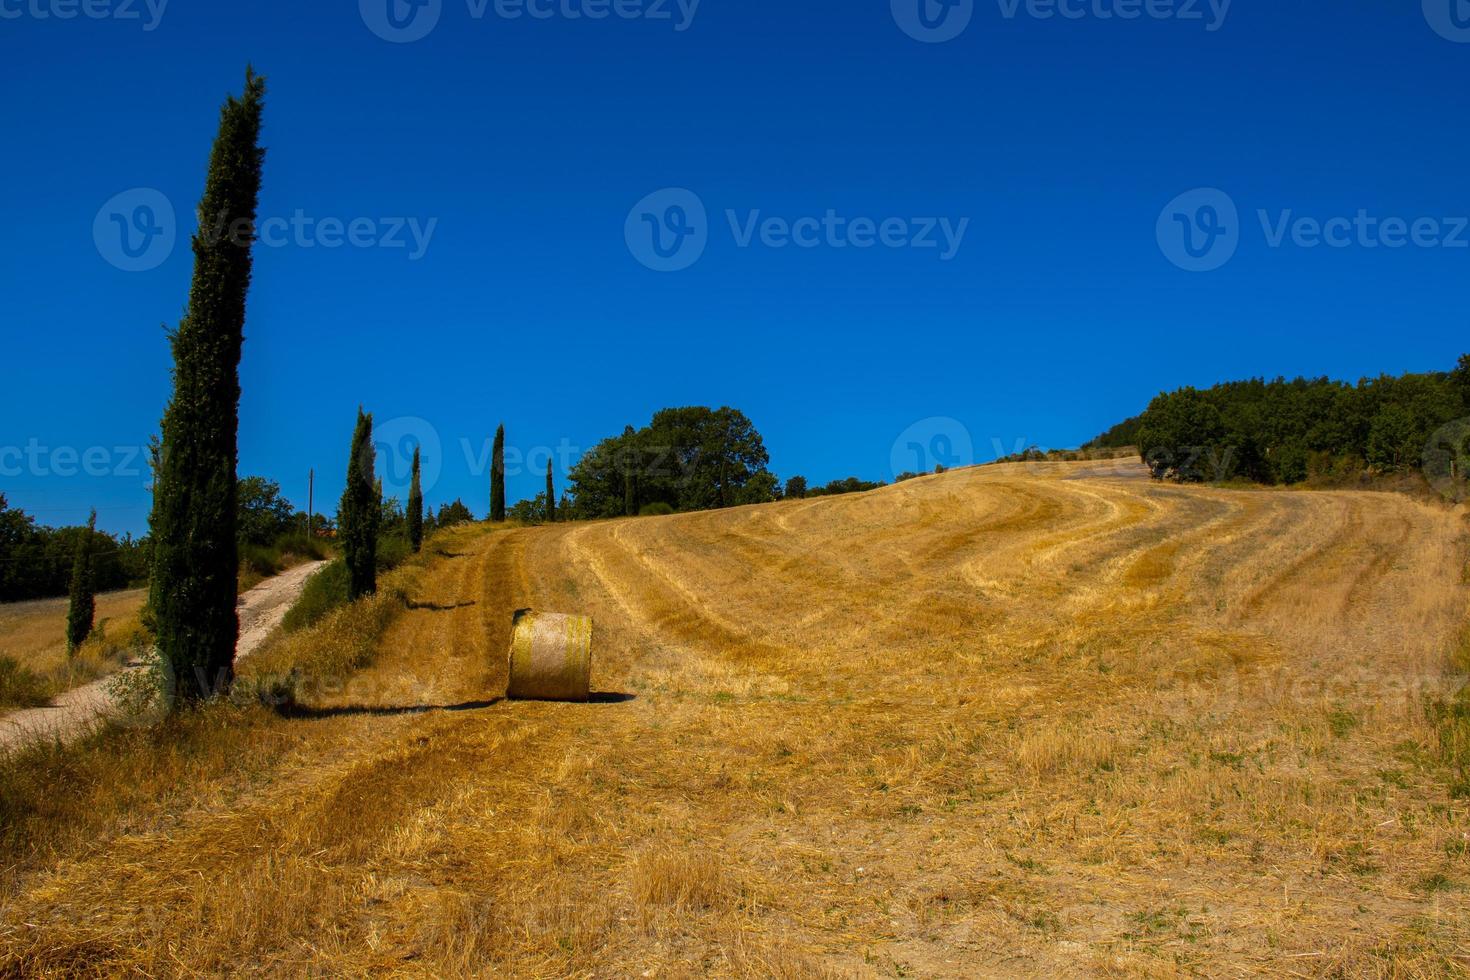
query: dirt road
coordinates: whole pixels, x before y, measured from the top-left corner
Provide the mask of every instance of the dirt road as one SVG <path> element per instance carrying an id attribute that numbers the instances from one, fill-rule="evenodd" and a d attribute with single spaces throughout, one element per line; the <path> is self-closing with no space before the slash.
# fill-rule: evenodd
<path id="1" fill-rule="evenodd" d="M 113 707 L 109 695 L 109 686 L 117 675 L 112 675 L 62 693 L 50 706 L 16 711 L 0 717 L 0 750 L 14 748 L 42 738 L 53 738 L 66 742 L 85 732 L 98 717 L 109 713 Z M 290 569 L 259 584 L 242 595 L 238 602 L 240 630 L 236 656 L 236 662 L 251 655 L 280 622 L 308 578 L 326 562 L 310 562 Z M 135 665 L 126 670 L 143 669 Z"/>

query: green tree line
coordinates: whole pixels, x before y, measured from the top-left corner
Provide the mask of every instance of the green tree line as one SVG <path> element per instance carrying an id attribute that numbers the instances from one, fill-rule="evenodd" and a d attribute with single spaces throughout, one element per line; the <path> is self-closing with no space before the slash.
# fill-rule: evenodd
<path id="1" fill-rule="evenodd" d="M 1118 424 L 1086 447 L 1136 446 L 1154 477 L 1185 481 L 1245 479 L 1266 484 L 1295 484 L 1311 478 L 1410 472 L 1420 468 L 1440 432 L 1470 414 L 1470 355 L 1465 355 L 1454 370 L 1362 379 L 1355 384 L 1323 378 L 1261 379 L 1223 383 L 1204 390 L 1188 387 L 1156 396 L 1142 415 Z M 1450 447 L 1459 477 L 1466 446 Z"/>
<path id="2" fill-rule="evenodd" d="M 20 509 L 10 507 L 4 495 L 0 493 L 0 602 L 63 596 L 69 592 L 75 558 L 84 541 L 89 558 L 93 586 L 100 592 L 144 584 L 148 577 L 148 539 L 135 539 L 129 535 L 117 537 L 85 525 L 56 528 L 39 525 L 33 517 Z"/>

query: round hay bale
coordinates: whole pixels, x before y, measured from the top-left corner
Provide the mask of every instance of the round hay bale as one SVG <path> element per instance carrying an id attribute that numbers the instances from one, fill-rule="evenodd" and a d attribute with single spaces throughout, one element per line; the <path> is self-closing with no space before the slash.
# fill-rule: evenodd
<path id="1" fill-rule="evenodd" d="M 518 699 L 587 702 L 590 698 L 590 677 L 592 622 L 590 617 L 538 612 L 527 609 L 516 612 L 512 630 L 507 698 Z"/>

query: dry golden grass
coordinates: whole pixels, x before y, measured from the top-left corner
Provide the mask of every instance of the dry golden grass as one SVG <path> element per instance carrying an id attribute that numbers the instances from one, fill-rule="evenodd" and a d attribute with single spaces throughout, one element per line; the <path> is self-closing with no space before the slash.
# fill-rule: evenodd
<path id="1" fill-rule="evenodd" d="M 146 598 L 146 589 L 133 589 L 97 595 L 94 633 L 72 658 L 67 656 L 65 634 L 68 599 L 63 598 L 0 604 L 0 657 L 8 658 L 20 668 L 36 677 L 40 704 L 60 692 L 117 670 L 133 653 L 147 646 L 146 632 L 141 625 L 139 615 Z M 0 709 L 22 705 L 9 703 L 0 692 Z"/>
<path id="2" fill-rule="evenodd" d="M 284 718 L 251 709 L 206 741 L 197 762 L 147 770 L 134 781 L 175 779 L 172 793 L 91 819 L 85 836 L 34 833 L 0 900 L 0 973 L 115 975 L 271 974 L 900 976 L 1459 975 L 1470 963 L 1468 800 L 1451 796 L 1439 703 L 1466 614 L 1465 515 L 1389 494 L 1257 492 L 1160 486 L 1126 473 L 1081 478 L 1087 463 L 960 470 L 861 495 L 666 518 L 487 532 L 474 528 L 434 540 L 438 556 L 389 583 L 402 592 L 263 651 L 246 671 L 274 677 L 296 665 L 299 705 Z M 594 686 L 607 695 L 587 705 L 498 702 L 512 610 L 530 606 L 591 613 L 597 625 Z"/>
<path id="3" fill-rule="evenodd" d="M 31 670 L 42 673 L 64 666 L 67 659 L 65 639 L 67 599 L 57 598 L 14 603 L 0 604 L 0 655 L 11 657 Z M 99 594 L 96 598 L 95 626 L 106 634 L 125 632 L 134 626 L 147 596 L 145 588 Z"/>

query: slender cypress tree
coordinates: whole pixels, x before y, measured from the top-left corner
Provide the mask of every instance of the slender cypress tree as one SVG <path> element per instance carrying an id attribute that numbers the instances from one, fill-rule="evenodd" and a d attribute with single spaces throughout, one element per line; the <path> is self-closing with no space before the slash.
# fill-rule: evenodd
<path id="1" fill-rule="evenodd" d="M 420 471 L 420 448 L 416 446 L 412 457 L 411 480 L 407 503 L 407 527 L 412 551 L 417 554 L 421 550 L 424 528 L 423 501 Z"/>
<path id="2" fill-rule="evenodd" d="M 552 463 L 549 459 L 547 463 L 546 482 L 546 517 L 548 522 L 555 522 L 556 518 L 556 504 L 554 491 L 553 472 Z"/>
<path id="3" fill-rule="evenodd" d="M 375 451 L 372 441 L 372 415 L 363 413 L 360 407 L 352 440 L 346 483 L 339 507 L 339 532 L 349 579 L 349 596 L 352 601 L 376 591 L 376 549 L 377 529 L 381 508 L 375 477 Z"/>
<path id="4" fill-rule="evenodd" d="M 92 540 L 96 523 L 96 513 L 95 508 L 91 513 L 86 529 L 79 535 L 71 575 L 69 604 L 67 622 L 67 654 L 73 654 L 89 636 L 93 628 L 95 613 L 95 596 L 91 557 Z"/>
<path id="5" fill-rule="evenodd" d="M 504 522 L 506 515 L 505 490 L 504 436 L 504 428 L 503 424 L 498 427 L 493 444 L 491 482 L 491 509 L 490 520 L 494 522 Z"/>
<path id="6" fill-rule="evenodd" d="M 229 687 L 239 626 L 236 605 L 238 578 L 236 473 L 240 362 L 258 194 L 264 153 L 259 143 L 265 81 L 247 68 L 244 92 L 225 101 L 198 212 L 200 231 L 193 236 L 194 271 L 187 311 L 170 338 L 174 360 L 172 396 L 164 413 L 150 524 L 153 544 L 150 608 L 175 703 L 190 706 Z"/>

